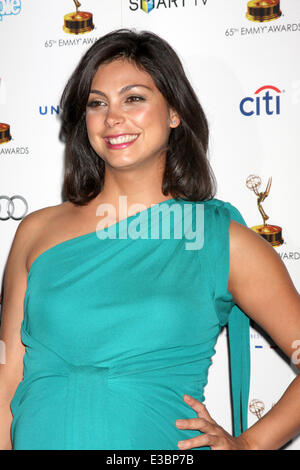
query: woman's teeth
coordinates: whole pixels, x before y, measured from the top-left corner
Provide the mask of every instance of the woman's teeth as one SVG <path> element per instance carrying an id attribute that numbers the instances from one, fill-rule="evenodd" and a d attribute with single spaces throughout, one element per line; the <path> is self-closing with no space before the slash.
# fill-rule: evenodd
<path id="1" fill-rule="evenodd" d="M 113 145 L 116 144 L 120 144 L 130 142 L 134 140 L 139 136 L 137 135 L 123 135 L 125 136 L 120 136 L 116 138 L 111 138 L 107 139 L 109 143 Z"/>

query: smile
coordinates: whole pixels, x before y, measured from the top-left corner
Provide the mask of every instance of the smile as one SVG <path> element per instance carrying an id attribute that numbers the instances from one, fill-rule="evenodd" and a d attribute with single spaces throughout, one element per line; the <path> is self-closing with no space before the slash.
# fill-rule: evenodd
<path id="1" fill-rule="evenodd" d="M 135 135 L 130 134 L 132 135 L 124 135 L 116 137 L 105 137 L 104 139 L 106 143 L 106 145 L 110 148 L 124 148 L 132 144 L 138 138 L 138 134 L 133 134 Z"/>

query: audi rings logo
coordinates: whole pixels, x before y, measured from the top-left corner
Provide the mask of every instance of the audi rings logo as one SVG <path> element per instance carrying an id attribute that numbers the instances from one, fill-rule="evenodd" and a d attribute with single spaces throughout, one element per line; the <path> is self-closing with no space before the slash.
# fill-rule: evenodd
<path id="1" fill-rule="evenodd" d="M 28 211 L 28 206 L 27 202 L 23 196 L 17 195 L 10 197 L 4 195 L 0 195 L 0 220 L 6 220 L 11 219 L 16 220 L 20 220 L 25 217 Z M 2 201 L 2 200 L 7 201 L 6 210 L 2 208 L 5 204 Z M 23 214 L 19 214 L 19 207 L 21 203 L 21 210 L 23 210 Z M 19 201 L 21 202 L 16 204 L 15 200 L 21 200 Z"/>

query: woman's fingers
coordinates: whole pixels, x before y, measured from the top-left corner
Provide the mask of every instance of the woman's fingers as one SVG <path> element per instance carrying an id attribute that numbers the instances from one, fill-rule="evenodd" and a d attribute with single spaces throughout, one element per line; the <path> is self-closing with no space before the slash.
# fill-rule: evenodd
<path id="1" fill-rule="evenodd" d="M 175 422 L 178 429 L 185 429 L 198 430 L 204 434 L 191 439 L 177 442 L 180 449 L 191 449 L 194 447 L 208 446 L 216 443 L 215 437 L 214 433 L 216 432 L 216 425 L 213 423 L 203 418 L 194 418 L 190 419 L 180 419 Z"/>
<path id="2" fill-rule="evenodd" d="M 236 450 L 242 450 L 249 449 L 248 443 L 232 436 L 214 421 L 207 410 L 204 404 L 189 395 L 184 395 L 184 400 L 197 414 L 199 418 L 185 419 L 177 419 L 174 424 L 180 429 L 188 429 L 197 430 L 204 433 L 196 437 L 177 442 L 180 449 L 191 449 L 209 446 L 213 450 L 227 450 L 231 449 Z"/>
<path id="3" fill-rule="evenodd" d="M 212 433 L 215 429 L 215 424 L 212 423 L 203 418 L 193 418 L 191 419 L 179 419 L 175 421 L 175 425 L 180 429 L 189 429 L 198 430 L 207 433 Z"/>
<path id="4" fill-rule="evenodd" d="M 216 436 L 208 434 L 204 434 L 194 438 L 181 441 L 178 442 L 178 447 L 181 449 L 191 449 L 199 447 L 210 446 L 217 446 L 219 440 L 218 436 Z"/>
<path id="5" fill-rule="evenodd" d="M 185 394 L 183 398 L 186 403 L 195 411 L 198 413 L 199 418 L 205 418 L 205 420 L 209 421 L 212 423 L 216 424 L 216 423 L 210 415 L 206 408 L 206 406 L 202 403 L 189 395 Z"/>

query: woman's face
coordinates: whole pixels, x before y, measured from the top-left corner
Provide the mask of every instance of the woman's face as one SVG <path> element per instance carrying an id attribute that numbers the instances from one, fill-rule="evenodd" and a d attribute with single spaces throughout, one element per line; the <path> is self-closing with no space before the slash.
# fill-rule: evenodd
<path id="1" fill-rule="evenodd" d="M 165 148 L 168 142 L 171 127 L 177 127 L 180 122 L 177 114 L 173 111 L 168 109 L 166 101 L 155 85 L 153 79 L 148 73 L 137 68 L 135 64 L 123 59 L 119 59 L 110 63 L 101 65 L 98 69 L 93 79 L 86 110 L 86 123 L 89 140 L 91 145 L 98 155 L 104 160 L 106 164 L 114 168 L 132 168 L 149 163 L 159 157 L 165 157 Z"/>

